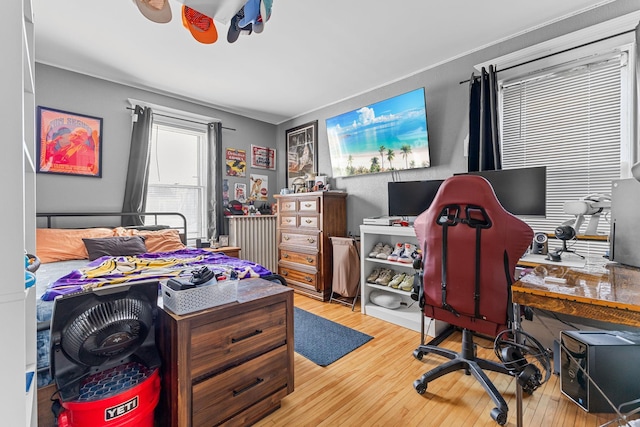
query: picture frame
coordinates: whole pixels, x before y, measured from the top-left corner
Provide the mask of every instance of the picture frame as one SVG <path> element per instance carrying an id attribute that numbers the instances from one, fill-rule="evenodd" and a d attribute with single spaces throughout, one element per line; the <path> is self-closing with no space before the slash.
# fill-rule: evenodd
<path id="1" fill-rule="evenodd" d="M 287 160 L 286 181 L 288 188 L 293 188 L 293 181 L 297 178 L 303 178 L 309 173 L 316 175 L 318 171 L 318 163 L 317 165 L 318 151 L 317 141 L 318 133 L 318 121 L 314 121 L 289 129 L 285 131 L 286 139 L 286 150 Z"/>
<path id="2" fill-rule="evenodd" d="M 228 247 L 229 245 L 229 236 L 227 235 L 220 235 L 218 238 L 218 243 L 219 247 Z"/>
<path id="3" fill-rule="evenodd" d="M 101 178 L 102 174 L 102 131 L 103 122 L 102 118 L 55 109 L 38 105 L 36 126 L 37 136 L 36 150 L 37 148 L 36 169 L 37 173 L 44 173 L 83 176 Z"/>
<path id="4" fill-rule="evenodd" d="M 276 150 L 272 148 L 268 147 L 257 146 L 252 144 L 251 147 L 251 167 L 254 168 L 273 170 L 277 169 L 276 168 Z"/>

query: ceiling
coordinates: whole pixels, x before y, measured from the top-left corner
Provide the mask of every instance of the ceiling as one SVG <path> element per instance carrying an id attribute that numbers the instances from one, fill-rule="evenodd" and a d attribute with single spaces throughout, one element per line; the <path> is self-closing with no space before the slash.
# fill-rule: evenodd
<path id="1" fill-rule="evenodd" d="M 261 34 L 242 35 L 234 44 L 227 41 L 228 17 L 221 11 L 215 18 L 220 39 L 213 44 L 201 44 L 183 27 L 181 17 L 182 2 L 192 6 L 203 3 L 242 4 L 242 0 L 168 0 L 174 17 L 169 23 L 159 24 L 144 18 L 132 0 L 32 0 L 36 32 L 35 49 L 37 62 L 188 100 L 270 123 L 276 124 L 397 80 L 462 55 L 612 0 L 540 0 L 514 3 L 510 0 L 484 1 L 482 13 L 474 10 L 475 1 L 395 0 L 273 0 L 272 15 Z"/>

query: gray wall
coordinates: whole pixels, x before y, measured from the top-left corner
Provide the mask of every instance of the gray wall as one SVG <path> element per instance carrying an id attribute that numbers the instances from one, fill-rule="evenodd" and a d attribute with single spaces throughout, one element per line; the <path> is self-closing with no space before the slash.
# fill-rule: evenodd
<path id="1" fill-rule="evenodd" d="M 269 176 L 269 194 L 278 191 L 276 172 L 249 168 L 251 144 L 275 148 L 276 126 L 263 122 L 173 98 L 83 75 L 41 64 L 36 64 L 36 105 L 103 118 L 102 178 L 96 178 L 48 174 L 38 174 L 36 200 L 38 212 L 117 212 L 121 211 L 128 162 L 131 132 L 131 113 L 127 99 L 130 98 L 219 119 L 224 127 L 235 129 L 222 131 L 223 148 L 231 147 L 247 150 L 247 178 L 228 178 L 232 189 L 235 182 L 245 182 L 249 188 L 249 174 L 254 173 Z"/>
<path id="2" fill-rule="evenodd" d="M 604 6 L 481 50 L 381 88 L 326 107 L 278 125 L 277 135 L 279 152 L 285 152 L 285 130 L 318 119 L 318 158 L 319 174 L 331 175 L 331 170 L 325 120 L 336 115 L 359 108 L 420 87 L 425 87 L 428 125 L 432 167 L 400 172 L 400 181 L 435 179 L 443 179 L 457 172 L 465 172 L 467 168 L 463 142 L 467 134 L 468 124 L 468 84 L 459 84 L 470 78 L 475 65 L 492 59 L 637 10 L 640 6 L 637 0 L 619 0 Z M 391 172 L 372 175 L 329 179 L 336 188 L 347 191 L 349 195 L 347 202 L 348 230 L 357 235 L 363 218 L 387 214 L 387 182 L 392 180 Z M 285 170 L 285 156 L 281 155 L 278 160 L 278 170 Z M 279 187 L 285 186 L 284 173 L 278 175 Z M 317 84 L 330 84 L 324 81 Z"/>

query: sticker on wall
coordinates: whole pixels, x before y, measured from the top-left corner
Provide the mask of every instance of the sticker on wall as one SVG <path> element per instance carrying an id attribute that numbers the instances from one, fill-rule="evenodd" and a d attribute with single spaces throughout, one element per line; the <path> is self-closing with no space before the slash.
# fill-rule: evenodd
<path id="1" fill-rule="evenodd" d="M 238 149 L 230 148 L 226 148 L 226 176 L 242 177 L 246 177 L 246 151 Z"/>
<path id="2" fill-rule="evenodd" d="M 250 174 L 250 188 L 251 188 L 248 200 L 251 201 L 267 201 L 269 196 L 268 189 L 268 177 L 265 175 Z"/>
<path id="3" fill-rule="evenodd" d="M 234 199 L 240 202 L 241 203 L 246 203 L 247 201 L 246 188 L 246 184 L 242 183 L 235 183 L 234 186 Z"/>

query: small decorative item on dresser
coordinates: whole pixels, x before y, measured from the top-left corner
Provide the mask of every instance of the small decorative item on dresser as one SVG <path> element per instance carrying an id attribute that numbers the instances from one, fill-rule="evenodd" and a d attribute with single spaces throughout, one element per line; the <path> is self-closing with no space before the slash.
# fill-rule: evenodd
<path id="1" fill-rule="evenodd" d="M 218 241 L 219 247 L 225 247 L 229 246 L 229 236 L 227 235 L 221 235 L 218 237 Z"/>

